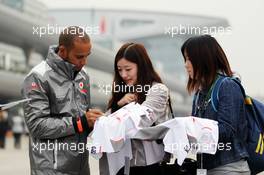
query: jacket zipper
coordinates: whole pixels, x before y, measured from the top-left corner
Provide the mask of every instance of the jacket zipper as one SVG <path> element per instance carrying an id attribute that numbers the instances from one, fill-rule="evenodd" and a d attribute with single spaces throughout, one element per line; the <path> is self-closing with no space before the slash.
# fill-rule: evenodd
<path id="1" fill-rule="evenodd" d="M 73 93 L 74 97 L 75 97 L 76 93 L 76 88 L 75 83 L 76 82 L 72 81 L 73 85 L 73 91 L 74 95 Z M 74 98 L 73 99 L 74 103 L 77 108 L 79 115 L 81 114 L 80 110 L 76 102 L 75 98 Z M 81 140 L 81 135 L 82 134 L 78 133 L 78 143 L 76 144 L 79 144 Z M 81 170 L 83 159 L 82 154 L 81 156 L 80 166 L 80 170 Z M 80 115 L 79 117 L 81 117 Z M 78 146 L 76 147 L 78 148 Z M 78 151 L 80 150 L 76 150 Z"/>
<path id="2" fill-rule="evenodd" d="M 77 108 L 79 115 L 81 113 L 79 108 L 77 104 L 75 98 L 74 99 L 73 97 L 73 100 L 75 104 L 75 105 Z M 74 96 L 75 97 L 76 93 L 75 90 L 76 90 L 74 81 L 72 82 L 73 84 L 73 91 L 74 95 L 73 93 Z"/>
<path id="3" fill-rule="evenodd" d="M 137 159 L 138 151 L 136 149 L 135 156 L 134 165 L 137 165 Z"/>
<path id="4" fill-rule="evenodd" d="M 54 147 L 53 154 L 53 161 L 54 169 L 57 169 L 57 153 L 58 155 L 57 148 L 57 139 L 55 139 Z"/>

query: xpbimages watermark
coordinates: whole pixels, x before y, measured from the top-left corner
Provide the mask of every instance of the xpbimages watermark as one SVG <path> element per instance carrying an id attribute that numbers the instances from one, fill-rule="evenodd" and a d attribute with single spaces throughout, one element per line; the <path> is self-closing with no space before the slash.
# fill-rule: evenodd
<path id="1" fill-rule="evenodd" d="M 165 145 L 165 150 L 172 150 L 170 151 L 175 152 L 179 150 L 183 150 L 187 152 L 188 154 L 191 150 L 191 152 L 195 153 L 199 150 L 208 151 L 217 149 L 217 150 L 221 151 L 225 150 L 226 151 L 230 151 L 232 148 L 232 144 L 230 143 L 222 143 L 220 142 L 216 144 L 214 143 L 189 143 L 191 144 L 177 143 L 169 144 Z"/>
<path id="2" fill-rule="evenodd" d="M 71 34 L 80 34 L 81 38 L 86 33 L 89 35 L 96 35 L 100 34 L 99 26 L 86 26 L 79 28 L 69 28 L 60 26 L 56 24 L 57 25 L 52 25 L 48 24 L 45 26 L 34 26 L 32 27 L 33 33 L 33 35 L 36 35 L 40 37 L 47 35 L 54 35 L 54 34 L 58 35 L 62 33 L 63 32 Z"/>
<path id="3" fill-rule="evenodd" d="M 172 26 L 168 26 L 164 27 L 164 34 L 172 37 L 176 37 L 178 35 L 201 35 L 208 34 L 212 35 L 217 34 L 223 34 L 228 35 L 232 34 L 232 32 L 231 27 L 217 26 L 206 26 L 200 27 L 202 26 L 183 25 L 179 24 L 181 25 Z"/>
<path id="4" fill-rule="evenodd" d="M 141 93 L 143 92 L 147 93 L 151 88 L 151 92 L 164 92 L 164 89 L 162 87 L 158 86 L 153 86 L 153 87 L 150 85 L 134 85 L 120 84 L 122 85 L 116 84 L 114 83 L 113 85 L 109 84 L 98 84 L 99 89 L 99 93 L 103 93 L 103 94 L 107 95 L 113 92 L 115 93 L 126 92 L 132 92 Z"/>
<path id="5" fill-rule="evenodd" d="M 80 153 L 84 153 L 86 150 L 92 153 L 95 152 L 96 152 L 96 146 L 93 146 L 89 143 L 73 143 L 75 142 L 69 143 L 53 142 L 48 140 L 47 142 L 39 143 L 32 143 L 32 150 L 35 152 L 39 152 L 40 154 L 46 151 L 51 151 L 55 150 L 60 151 L 74 151 Z"/>

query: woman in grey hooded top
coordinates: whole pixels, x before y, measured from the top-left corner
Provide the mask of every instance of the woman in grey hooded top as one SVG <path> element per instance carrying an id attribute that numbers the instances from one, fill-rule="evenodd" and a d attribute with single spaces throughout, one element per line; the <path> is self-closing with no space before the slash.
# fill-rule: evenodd
<path id="1" fill-rule="evenodd" d="M 149 127 L 153 125 L 158 124 L 166 120 L 168 97 L 169 99 L 169 89 L 163 84 L 161 79 L 154 69 L 150 59 L 143 45 L 134 43 L 127 43 L 122 46 L 117 53 L 115 58 L 114 67 L 115 71 L 113 85 L 112 97 L 109 102 L 108 107 L 109 111 L 112 113 L 129 103 L 134 101 L 153 110 L 154 122 L 145 123 L 145 127 Z M 130 163 L 130 175 L 139 174 L 161 174 L 160 170 L 159 163 L 163 158 L 164 154 L 164 149 L 162 144 L 159 144 L 155 141 L 149 141 L 131 140 L 132 148 L 132 153 L 133 157 Z M 105 155 L 100 162 L 100 175 L 107 174 L 107 159 Z M 124 168 L 123 168 L 116 174 L 124 174 Z M 153 158 L 150 162 L 149 156 Z"/>

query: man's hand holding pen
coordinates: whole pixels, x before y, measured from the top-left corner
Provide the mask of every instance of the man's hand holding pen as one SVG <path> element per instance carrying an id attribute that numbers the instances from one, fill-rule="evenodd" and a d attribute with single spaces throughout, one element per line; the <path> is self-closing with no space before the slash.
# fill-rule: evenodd
<path id="1" fill-rule="evenodd" d="M 100 117 L 104 115 L 104 114 L 101 110 L 97 109 L 89 109 L 86 113 L 86 117 L 88 122 L 88 126 L 92 128 L 93 127 L 96 120 Z"/>

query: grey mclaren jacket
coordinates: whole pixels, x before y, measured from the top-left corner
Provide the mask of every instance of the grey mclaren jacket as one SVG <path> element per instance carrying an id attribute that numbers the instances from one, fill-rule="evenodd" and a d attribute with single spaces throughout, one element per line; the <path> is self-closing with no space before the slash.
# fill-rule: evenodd
<path id="1" fill-rule="evenodd" d="M 89 175 L 88 152 L 86 148 L 87 136 L 90 131 L 85 115 L 86 110 L 89 108 L 90 102 L 90 89 L 89 78 L 84 69 L 78 72 L 75 71 L 75 66 L 63 60 L 55 53 L 56 47 L 51 47 L 48 54 L 47 59 L 32 69 L 30 73 L 25 78 L 22 89 L 22 94 L 24 98 L 31 98 L 31 101 L 24 104 L 25 117 L 26 123 L 30 132 L 29 152 L 31 171 L 31 175 Z M 77 120 L 80 120 L 84 131 L 80 133 L 77 128 Z"/>

